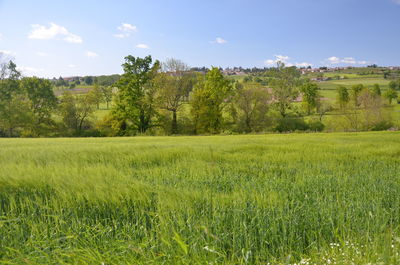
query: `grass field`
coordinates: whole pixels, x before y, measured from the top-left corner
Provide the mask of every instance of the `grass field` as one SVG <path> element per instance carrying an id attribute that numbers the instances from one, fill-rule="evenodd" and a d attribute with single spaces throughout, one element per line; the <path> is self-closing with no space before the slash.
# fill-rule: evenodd
<path id="1" fill-rule="evenodd" d="M 346 86 L 350 90 L 352 85 L 362 84 L 370 88 L 372 88 L 374 84 L 379 84 L 382 90 L 384 90 L 388 89 L 388 85 L 390 81 L 391 80 L 386 80 L 382 78 L 351 78 L 353 79 L 334 80 L 323 82 L 318 83 L 319 87 L 324 90 L 336 90 L 339 85 L 341 85 Z"/>
<path id="2" fill-rule="evenodd" d="M 311 134 L 193 137 L 149 137 L 94 139 L 0 139 L 0 264 L 231 264 L 400 264 L 400 134 L 395 132 L 348 134 Z"/>

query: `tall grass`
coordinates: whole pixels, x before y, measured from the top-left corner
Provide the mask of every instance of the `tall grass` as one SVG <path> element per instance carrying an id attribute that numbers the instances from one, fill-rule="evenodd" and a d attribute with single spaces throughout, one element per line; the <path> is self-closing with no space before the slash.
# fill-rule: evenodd
<path id="1" fill-rule="evenodd" d="M 379 133 L 193 137 L 154 137 L 87 139 L 0 139 L 0 264 L 190 264 L 329 264 L 364 264 L 369 263 L 400 264 L 400 134 L 395 132 Z"/>

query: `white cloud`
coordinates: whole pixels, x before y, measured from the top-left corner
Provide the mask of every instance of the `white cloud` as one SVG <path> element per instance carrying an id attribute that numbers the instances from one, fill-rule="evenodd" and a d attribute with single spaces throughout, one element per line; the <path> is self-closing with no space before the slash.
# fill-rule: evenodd
<path id="1" fill-rule="evenodd" d="M 342 62 L 348 64 L 355 64 L 357 63 L 355 59 L 352 57 L 346 57 L 342 59 Z"/>
<path id="2" fill-rule="evenodd" d="M 68 67 L 69 68 L 75 68 L 77 66 L 73 64 L 69 64 Z"/>
<path id="3" fill-rule="evenodd" d="M 264 63 L 267 65 L 274 65 L 276 63 L 275 60 L 269 59 L 270 60 L 266 60 Z"/>
<path id="4" fill-rule="evenodd" d="M 87 51 L 85 54 L 86 56 L 90 58 L 94 58 L 98 57 L 98 54 L 94 52 L 90 51 Z"/>
<path id="5" fill-rule="evenodd" d="M 226 44 L 228 41 L 220 37 L 217 37 L 215 40 L 211 41 L 210 42 L 210 43 L 215 44 Z"/>
<path id="6" fill-rule="evenodd" d="M 285 64 L 285 66 L 289 67 L 293 66 L 300 67 L 304 67 L 313 66 L 313 64 L 307 62 L 295 63 L 290 62 L 291 57 L 284 55 L 274 55 L 275 59 L 269 59 L 264 61 L 264 64 L 268 66 L 272 66 L 278 64 L 276 63 L 281 62 Z"/>
<path id="7" fill-rule="evenodd" d="M 54 23 L 50 23 L 50 26 L 48 27 L 41 25 L 36 24 L 32 25 L 32 30 L 28 36 L 29 39 L 38 39 L 43 40 L 56 39 L 60 37 L 65 41 L 72 43 L 82 43 L 83 41 L 81 37 L 77 35 L 70 33 L 65 27 L 61 26 L 58 25 Z"/>
<path id="8" fill-rule="evenodd" d="M 336 64 L 340 63 L 340 58 L 333 56 L 329 58 L 326 60 L 332 64 Z"/>
<path id="9" fill-rule="evenodd" d="M 275 59 L 269 59 L 263 62 L 267 65 L 270 66 L 274 65 L 279 62 L 283 62 L 284 63 L 288 66 L 290 66 L 288 62 L 289 59 L 290 61 L 290 57 L 283 55 L 274 55 Z"/>
<path id="10" fill-rule="evenodd" d="M 137 27 L 128 23 L 122 23 L 121 26 L 118 27 L 118 30 L 126 32 L 137 31 Z"/>
<path id="11" fill-rule="evenodd" d="M 282 55 L 275 55 L 277 61 L 286 62 L 291 59 L 290 58 L 290 57 Z"/>
<path id="12" fill-rule="evenodd" d="M 328 58 L 325 61 L 331 64 L 341 64 L 358 65 L 365 65 L 370 63 L 364 60 L 357 61 L 354 57 L 347 57 L 341 58 L 333 56 Z"/>
<path id="13" fill-rule="evenodd" d="M 298 67 L 307 67 L 311 66 L 312 68 L 313 64 L 307 62 L 303 62 L 301 63 L 296 63 L 295 65 Z"/>
<path id="14" fill-rule="evenodd" d="M 47 53 L 38 51 L 39 52 L 36 52 L 37 55 L 43 57 L 44 57 L 49 55 Z"/>
<path id="15" fill-rule="evenodd" d="M 135 46 L 137 47 L 135 48 L 144 49 L 149 49 L 149 46 L 145 44 L 139 44 Z"/>
<path id="16" fill-rule="evenodd" d="M 3 36 L 0 32 L 0 40 L 2 40 Z"/>
<path id="17" fill-rule="evenodd" d="M 129 37 L 132 33 L 137 31 L 137 27 L 128 23 L 123 23 L 118 27 L 117 28 L 119 32 L 120 30 L 120 33 L 114 34 L 114 37 L 121 38 L 125 38 Z"/>

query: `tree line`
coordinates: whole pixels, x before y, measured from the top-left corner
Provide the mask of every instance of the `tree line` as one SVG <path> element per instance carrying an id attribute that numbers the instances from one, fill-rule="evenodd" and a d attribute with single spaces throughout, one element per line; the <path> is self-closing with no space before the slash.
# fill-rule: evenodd
<path id="1" fill-rule="evenodd" d="M 62 79 L 49 80 L 32 77 L 22 77 L 13 61 L 1 64 L 0 75 L 0 137 L 112 136 L 149 135 L 185 135 L 235 133 L 251 133 L 273 131 L 283 132 L 296 131 L 321 131 L 325 129 L 324 117 L 330 112 L 342 115 L 347 122 L 347 127 L 340 125 L 345 130 L 368 130 L 387 129 L 392 126 L 392 119 L 383 111 L 384 99 L 390 104 L 397 99 L 397 92 L 400 88 L 400 82 L 391 83 L 389 89 L 382 95 L 378 84 L 372 90 L 360 85 L 354 86 L 350 89 L 343 87 L 337 88 L 337 105 L 333 105 L 322 99 L 318 85 L 305 78 L 296 67 L 287 67 L 281 62 L 275 67 L 264 70 L 263 79 L 252 77 L 237 81 L 227 78 L 217 66 L 202 72 L 195 71 L 180 60 L 170 59 L 162 63 L 149 56 L 144 58 L 127 56 L 122 66 L 124 74 L 108 78 L 103 78 L 103 82 L 94 82 L 93 77 L 83 81 L 94 84 L 87 94 L 74 94 L 68 89 L 58 96 L 54 94 L 56 84 Z M 99 116 L 97 110 L 102 109 L 110 109 Z"/>

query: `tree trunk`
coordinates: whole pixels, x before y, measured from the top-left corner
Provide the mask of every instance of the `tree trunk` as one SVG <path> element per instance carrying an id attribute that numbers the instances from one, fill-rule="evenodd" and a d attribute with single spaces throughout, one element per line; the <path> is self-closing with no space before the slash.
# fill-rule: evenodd
<path id="1" fill-rule="evenodd" d="M 172 118 L 171 133 L 173 134 L 177 134 L 178 132 L 177 116 L 177 112 L 178 111 L 174 110 L 172 112 Z"/>

